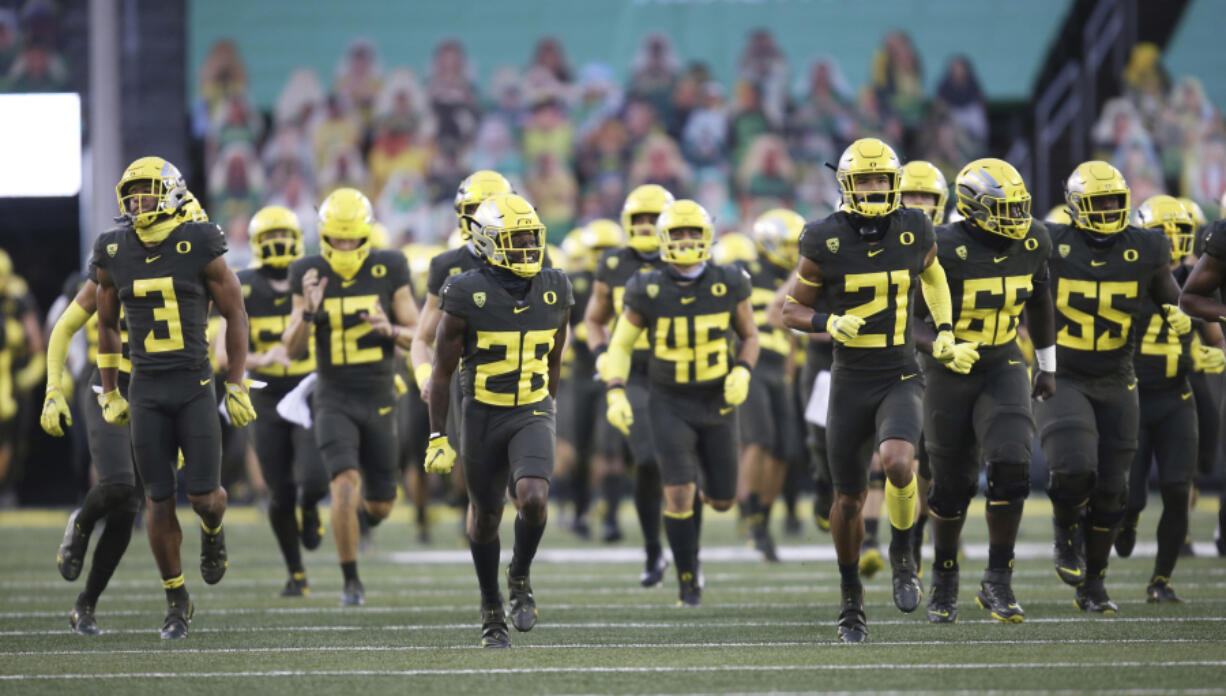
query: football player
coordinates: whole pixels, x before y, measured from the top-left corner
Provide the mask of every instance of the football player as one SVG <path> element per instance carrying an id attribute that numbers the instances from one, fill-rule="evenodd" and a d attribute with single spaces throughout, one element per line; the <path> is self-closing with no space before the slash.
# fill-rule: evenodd
<path id="1" fill-rule="evenodd" d="M 970 502 L 977 491 L 981 466 L 986 469 L 987 487 L 985 513 L 989 536 L 989 560 L 975 601 L 999 622 L 1023 622 L 1025 613 L 1014 597 L 1011 582 L 1015 542 L 1029 488 L 1029 470 L 1034 429 L 1029 372 L 1016 340 L 1019 317 L 1024 308 L 1039 364 L 1033 395 L 1040 400 L 1053 395 L 1055 339 L 1047 260 L 1052 246 L 1045 227 L 1031 218 L 1031 198 L 1018 171 L 1003 159 L 985 158 L 966 164 L 955 181 L 957 208 L 964 220 L 937 228 L 938 258 L 947 275 L 954 310 L 955 358 L 942 366 L 926 352 L 920 356 L 926 382 L 924 398 L 925 444 L 932 475 L 929 499 L 935 553 L 927 619 L 933 623 L 951 623 L 957 620 L 959 538 Z M 916 332 L 918 347 L 929 350 L 935 336 L 929 324 L 920 324 Z"/>
<path id="2" fill-rule="evenodd" d="M 397 492 L 397 432 L 394 414 L 394 348 L 408 349 L 419 317 L 409 289 L 409 274 L 406 258 L 399 250 L 371 249 L 372 207 L 368 199 L 356 189 L 340 188 L 329 195 L 320 206 L 318 219 L 321 253 L 293 261 L 289 273 L 293 312 L 282 338 L 290 360 L 308 359 L 313 337 L 318 381 L 314 394 L 315 439 L 330 477 L 333 534 L 344 581 L 341 605 L 360 606 L 366 600 L 355 562 L 359 540 L 359 515 L 373 528 L 390 514 Z"/>
<path id="3" fill-rule="evenodd" d="M 39 324 L 39 312 L 36 301 L 24 278 L 14 273 L 12 261 L 8 253 L 0 248 L 0 488 L 14 483 L 17 478 L 10 470 L 15 454 L 14 444 L 18 443 L 17 432 L 22 419 L 18 419 L 19 402 L 43 380 L 45 372 L 43 334 Z"/>
<path id="4" fill-rule="evenodd" d="M 1160 309 L 1147 298 L 1137 329 L 1143 332 L 1134 357 L 1140 412 L 1140 428 L 1137 452 L 1132 464 L 1126 513 L 1114 547 L 1121 558 L 1130 557 L 1135 544 L 1139 519 L 1147 501 L 1149 472 L 1156 460 L 1163 506 L 1157 529 L 1157 552 L 1153 571 L 1146 592 L 1149 603 L 1181 602 L 1169 583 L 1188 530 L 1188 500 L 1197 462 L 1199 424 L 1195 397 L 1189 378 L 1194 369 L 1218 375 L 1226 369 L 1226 357 L 1218 347 L 1204 345 L 1194 331 L 1180 336 L 1171 331 Z M 1140 228 L 1162 230 L 1171 244 L 1170 268 L 1178 283 L 1186 279 L 1191 268 L 1181 263 L 1192 247 L 1195 226 L 1192 216 L 1182 203 L 1170 196 L 1158 195 L 1146 200 L 1136 211 L 1135 222 Z M 1220 327 L 1213 323 L 1204 326 L 1221 341 Z M 1218 423 L 1204 422 L 1206 431 Z"/>
<path id="5" fill-rule="evenodd" d="M 257 417 L 243 380 L 249 334 L 240 284 L 222 257 L 227 248 L 223 231 L 216 224 L 186 220 L 179 215 L 189 195 L 182 176 L 172 164 L 158 157 L 142 157 L 127 167 L 116 188 L 122 226 L 98 236 L 91 263 L 96 267 L 99 328 L 98 364 L 103 392 L 98 398 L 105 421 L 115 426 L 131 425 L 132 452 L 147 497 L 147 532 L 167 596 L 168 610 L 160 636 L 167 639 L 184 638 L 195 608 L 185 587 L 180 560 L 181 532 L 175 508 L 177 450 L 183 454 L 188 498 L 201 521 L 201 573 L 207 585 L 219 582 L 228 568 L 222 520 L 228 495 L 220 485 L 221 434 L 206 334 L 210 301 L 227 321 L 226 346 L 230 359 L 224 404 L 232 424 L 242 428 Z M 119 390 L 118 373 L 123 360 L 119 321 L 121 303 L 129 331 L 131 366 L 128 400 Z"/>
<path id="6" fill-rule="evenodd" d="M 602 366 L 610 338 L 609 322 L 622 315 L 626 282 L 637 274 L 649 272 L 662 266 L 655 224 L 663 209 L 674 201 L 672 194 L 659 185 L 645 184 L 632 190 L 623 205 L 620 222 L 627 237 L 626 247 L 605 252 L 598 262 L 592 292 L 584 314 L 588 346 L 597 359 L 597 370 L 603 375 Z M 650 348 L 646 336 L 642 336 L 635 348 L 630 376 L 625 393 L 636 414 L 633 427 L 622 429 L 635 468 L 634 503 L 645 543 L 646 563 L 639 582 L 645 587 L 652 587 L 662 582 L 667 565 L 660 542 L 661 510 L 661 476 L 652 441 L 652 425 L 647 414 L 647 365 Z M 603 484 L 606 506 L 605 541 L 616 541 L 622 537 L 616 518 L 620 500 L 621 478 L 613 474 L 606 474 Z M 701 501 L 694 501 L 696 511 L 701 509 Z"/>
<path id="7" fill-rule="evenodd" d="M 721 512 L 735 503 L 738 443 L 735 409 L 746 400 L 760 348 L 750 300 L 751 286 L 748 274 L 738 267 L 709 264 L 714 228 L 708 212 L 694 201 L 682 199 L 666 205 L 656 222 L 662 268 L 632 276 L 625 286 L 624 307 L 609 344 L 607 362 L 602 371 L 608 386 L 608 421 L 625 432 L 644 415 L 652 421 L 652 439 L 663 485 L 665 530 L 677 569 L 680 587 L 678 606 L 700 606 L 702 589 L 698 577 L 699 523 L 693 512 L 701 478 L 702 499 Z M 625 392 L 639 338 L 646 334 L 649 347 L 647 370 L 650 386 L 645 414 L 636 414 Z M 735 360 L 730 366 L 729 337 L 734 333 L 740 341 Z"/>
<path id="8" fill-rule="evenodd" d="M 510 599 L 509 616 L 517 631 L 528 631 L 536 624 L 537 612 L 529 571 L 546 524 L 548 491 L 554 465 L 556 438 L 556 394 L 574 294 L 564 271 L 543 268 L 546 232 L 531 204 L 513 193 L 489 196 L 468 219 L 471 241 L 486 264 L 454 278 L 444 286 L 429 398 L 431 433 L 425 466 L 429 473 L 448 473 L 457 457 L 443 428 L 451 409 L 459 411 L 466 481 L 469 493 L 468 536 L 481 594 L 482 647 L 495 648 L 510 647 L 498 574 L 500 548 L 499 525 L 508 492 L 517 505 L 513 556 L 506 571 Z M 461 359 L 461 402 L 450 403 L 452 375 Z"/>
<path id="9" fill-rule="evenodd" d="M 891 147 L 876 138 L 853 141 L 840 158 L 836 174 L 843 198 L 842 209 L 825 219 L 805 226 L 800 242 L 801 258 L 782 313 L 789 328 L 811 332 L 827 331 L 836 341 L 831 381 L 827 427 L 828 456 L 835 496 L 830 517 L 841 579 L 842 596 L 838 630 L 841 641 L 857 643 L 868 639 L 858 564 L 863 525 L 861 519 L 872 451 L 876 449 L 886 476 L 885 502 L 892 529 L 889 554 L 893 575 L 894 602 L 904 613 L 916 610 L 921 594 L 910 537 L 915 515 L 916 487 L 912 464 L 922 428 L 922 379 L 915 359 L 911 306 L 918 277 L 937 330 L 932 352 L 941 363 L 954 358 L 949 290 L 937 254 L 932 222 L 923 212 L 900 208 L 900 164 Z M 820 296 L 826 299 L 830 313 L 814 311 Z"/>
<path id="10" fill-rule="evenodd" d="M 321 545 L 323 530 L 317 504 L 329 491 L 329 479 L 312 431 L 284 419 L 277 410 L 277 403 L 315 368 L 315 347 L 309 336 L 307 355 L 292 361 L 281 338 L 291 318 L 291 297 L 288 274 L 290 264 L 303 256 L 302 232 L 297 215 L 285 207 L 269 206 L 258 211 L 250 220 L 249 235 L 255 267 L 238 272 L 248 315 L 250 340 L 247 359 L 247 370 L 267 385 L 251 395 L 258 418 L 252 429 L 255 452 L 270 495 L 268 517 L 290 575 L 279 596 L 294 597 L 310 594 L 299 546 L 312 551 Z M 223 345 L 216 345 L 217 362 L 224 367 L 229 363 Z M 301 502 L 301 525 L 294 508 Z"/>
<path id="11" fill-rule="evenodd" d="M 793 211 L 781 208 L 767 211 L 756 219 L 752 228 L 753 242 L 757 252 L 756 260 L 742 262 L 737 265 L 750 274 L 752 287 L 750 299 L 759 336 L 760 356 L 753 373 L 745 408 L 740 411 L 739 432 L 742 443 L 740 475 L 747 485 L 743 500 L 744 514 L 754 546 L 768 562 L 779 561 L 769 524 L 770 511 L 782 488 L 792 445 L 798 435 L 792 430 L 795 419 L 788 375 L 788 358 L 792 351 L 792 342 L 789 332 L 772 324 L 768 317 L 768 309 L 776 293 L 787 279 L 798 258 L 798 240 L 805 220 Z"/>
<path id="12" fill-rule="evenodd" d="M 1119 610 L 1104 587 L 1109 554 L 1124 515 L 1129 472 L 1137 449 L 1139 410 L 1133 360 L 1134 323 L 1140 322 L 1145 300 L 1150 299 L 1174 334 L 1183 335 L 1191 330 L 1191 319 L 1175 306 L 1180 292 L 1169 270 L 1170 244 L 1164 235 L 1130 226 L 1130 191 L 1122 174 L 1107 162 L 1091 161 L 1079 165 L 1066 181 L 1065 198 L 1072 225 L 1048 225 L 1055 251 L 1049 260 L 1057 317 L 1057 392 L 1036 406 L 1035 413 L 1049 469 L 1048 494 L 1053 504 L 1054 562 L 1057 575 L 1066 583 L 1076 587 L 1075 602 L 1082 611 L 1111 614 Z"/>

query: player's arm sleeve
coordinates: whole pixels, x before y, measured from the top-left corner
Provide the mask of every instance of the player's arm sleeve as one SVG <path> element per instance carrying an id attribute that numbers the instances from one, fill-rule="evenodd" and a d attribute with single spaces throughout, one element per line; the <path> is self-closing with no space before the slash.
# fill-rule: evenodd
<path id="1" fill-rule="evenodd" d="M 91 315 L 74 301 L 70 301 L 63 313 L 59 316 L 51 333 L 48 345 L 46 365 L 48 386 L 62 387 L 63 383 L 63 372 L 70 342 L 75 333 L 83 327 Z"/>
<path id="2" fill-rule="evenodd" d="M 932 262 L 920 273 L 922 295 L 937 329 L 952 326 L 952 302 L 945 272 L 938 258 L 934 257 Z"/>

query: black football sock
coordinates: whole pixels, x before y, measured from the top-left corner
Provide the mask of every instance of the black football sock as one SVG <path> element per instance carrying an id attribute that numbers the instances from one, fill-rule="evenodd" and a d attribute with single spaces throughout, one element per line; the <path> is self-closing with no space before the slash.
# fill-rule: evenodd
<path id="1" fill-rule="evenodd" d="M 925 530 L 930 516 L 921 513 L 918 517 L 913 527 L 912 536 L 913 544 L 918 546 L 923 544 Z"/>
<path id="2" fill-rule="evenodd" d="M 763 503 L 759 498 L 759 513 L 762 517 L 762 523 L 769 528 L 772 508 L 774 507 L 773 503 Z"/>
<path id="3" fill-rule="evenodd" d="M 679 578 L 685 581 L 693 578 L 696 572 L 698 542 L 696 528 L 693 514 L 682 513 L 682 518 L 664 513 L 664 528 L 676 565 Z"/>
<path id="4" fill-rule="evenodd" d="M 498 570 L 501 546 L 500 538 L 496 537 L 487 543 L 480 543 L 470 540 L 470 551 L 473 559 L 481 594 L 482 604 L 487 606 L 499 604 L 501 600 L 498 579 Z"/>
<path id="5" fill-rule="evenodd" d="M 590 507 L 591 497 L 590 474 L 590 457 L 581 457 L 576 463 L 574 472 L 571 481 L 573 490 L 572 495 L 575 516 L 580 519 L 586 515 Z"/>
<path id="6" fill-rule="evenodd" d="M 602 480 L 602 495 L 606 505 L 605 520 L 608 524 L 616 521 L 618 512 L 621 502 L 623 491 L 623 478 L 621 474 L 606 474 Z"/>
<path id="7" fill-rule="evenodd" d="M 1109 557 L 1119 526 L 1118 522 L 1108 528 L 1091 523 L 1087 525 L 1085 539 L 1086 577 L 1091 579 L 1102 575 L 1108 566 Z M 1176 543 L 1175 549 L 1177 551 L 1182 539 Z M 1184 504 L 1186 508 L 1186 498 Z"/>
<path id="8" fill-rule="evenodd" d="M 76 524 L 87 535 L 91 534 L 96 523 L 110 513 L 115 507 L 123 505 L 134 493 L 134 487 L 122 484 L 99 484 L 90 489 L 82 505 L 81 510 L 76 519 Z"/>
<path id="9" fill-rule="evenodd" d="M 657 550 L 660 546 L 662 506 L 662 491 L 659 467 L 652 463 L 641 463 L 636 466 L 635 481 L 634 502 L 644 541 L 649 553 L 653 544 Z"/>
<path id="10" fill-rule="evenodd" d="M 902 529 L 891 526 L 890 554 L 903 554 L 912 559 L 911 536 L 912 528 Z"/>
<path id="11" fill-rule="evenodd" d="M 1053 516 L 1056 522 L 1063 527 L 1068 527 L 1083 521 L 1085 509 L 1085 505 L 1071 505 L 1067 503 L 1052 500 Z"/>
<path id="12" fill-rule="evenodd" d="M 743 511 L 743 517 L 751 526 L 758 523 L 757 516 L 761 514 L 761 507 L 760 498 L 757 493 L 750 492 L 746 497 L 742 507 Z"/>
<path id="13" fill-rule="evenodd" d="M 958 569 L 957 555 L 960 536 L 965 519 L 965 515 L 954 518 L 942 518 L 934 514 L 931 520 L 934 549 L 933 568 L 938 571 L 942 570 L 946 571 Z"/>
<path id="14" fill-rule="evenodd" d="M 864 518 L 865 534 L 862 543 L 862 549 L 876 548 L 879 544 L 878 539 L 878 534 L 879 518 L 868 518 Z"/>
<path id="15" fill-rule="evenodd" d="M 341 562 L 340 564 L 342 571 L 343 579 L 346 583 L 359 580 L 356 561 L 351 561 L 347 562 Z"/>
<path id="16" fill-rule="evenodd" d="M 1012 544 L 1007 545 L 1001 544 L 990 544 L 989 548 L 988 571 L 1009 571 L 1013 568 L 1014 548 Z"/>
<path id="17" fill-rule="evenodd" d="M 697 550 L 700 545 L 702 529 L 704 504 L 700 493 L 696 492 L 693 509 L 693 515 L 695 535 L 695 553 L 697 558 Z"/>
<path id="18" fill-rule="evenodd" d="M 180 606 L 186 605 L 188 598 L 188 594 L 182 573 L 172 577 L 164 577 L 162 581 L 168 604 Z"/>
<path id="19" fill-rule="evenodd" d="M 110 580 L 129 544 L 132 535 L 133 525 L 140 505 L 134 490 L 128 501 L 114 508 L 106 518 L 105 525 L 95 549 L 88 577 L 80 599 L 91 605 L 95 605 Z"/>
<path id="20" fill-rule="evenodd" d="M 517 515 L 514 524 L 514 532 L 513 555 L 509 565 L 509 574 L 513 577 L 522 577 L 527 575 L 545 529 L 546 524 L 536 525 L 530 525 L 521 515 Z"/>
<path id="21" fill-rule="evenodd" d="M 1020 499 L 1015 501 L 988 501 L 985 506 L 985 514 L 989 535 L 989 544 L 1013 547 L 1015 543 L 1023 514 L 1023 503 Z"/>
<path id="22" fill-rule="evenodd" d="M 303 567 L 299 539 L 299 529 L 293 504 L 287 506 L 275 502 L 270 504 L 268 512 L 271 527 L 288 569 L 291 573 L 303 571 Z"/>
<path id="23" fill-rule="evenodd" d="M 1163 504 L 1163 510 L 1157 528 L 1157 550 L 1153 575 L 1170 578 L 1174 570 L 1182 544 L 1188 532 L 1188 501 L 1189 490 L 1186 485 L 1164 487 L 1161 492 Z"/>
<path id="24" fill-rule="evenodd" d="M 841 582 L 841 587 L 845 588 L 860 587 L 862 583 L 859 573 L 859 567 L 857 562 L 846 564 L 839 563 L 838 566 Z"/>

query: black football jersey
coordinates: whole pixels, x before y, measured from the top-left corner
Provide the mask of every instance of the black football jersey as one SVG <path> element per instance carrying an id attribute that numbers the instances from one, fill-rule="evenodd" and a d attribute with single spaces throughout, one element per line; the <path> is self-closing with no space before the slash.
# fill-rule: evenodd
<path id="1" fill-rule="evenodd" d="M 751 292 L 750 299 L 754 314 L 754 320 L 758 329 L 761 351 L 758 363 L 759 368 L 774 370 L 783 370 L 791 350 L 790 334 L 784 329 L 771 326 L 767 319 L 767 313 L 777 291 L 787 280 L 790 270 L 765 260 L 755 260 L 748 262 L 737 262 L 737 266 L 748 273 L 751 279 Z"/>
<path id="2" fill-rule="evenodd" d="M 249 321 L 249 351 L 263 353 L 281 342 L 281 338 L 288 325 L 291 316 L 292 294 L 288 286 L 284 292 L 277 291 L 272 285 L 268 276 L 259 269 L 244 269 L 238 273 Z M 302 377 L 315 370 L 315 344 L 313 336 L 308 336 L 308 355 L 300 360 L 293 360 L 288 367 L 275 363 L 249 371 L 267 384 L 266 393 L 285 393 L 295 387 Z"/>
<path id="3" fill-rule="evenodd" d="M 1047 272 L 1046 265 L 1051 252 L 1051 238 L 1043 223 L 1034 220 L 1024 239 L 1013 240 L 972 227 L 973 223 L 962 221 L 937 227 L 938 258 L 946 274 L 951 296 L 954 334 L 958 340 L 978 343 L 981 357 L 975 366 L 988 368 L 993 347 L 1007 346 L 1015 342 L 1020 315 L 1026 303 L 1034 294 L 1035 278 L 1042 279 Z"/>
<path id="4" fill-rule="evenodd" d="M 822 280 L 820 294 L 826 301 L 827 311 L 833 314 L 855 314 L 866 321 L 858 336 L 848 343 L 836 343 L 834 349 L 835 365 L 860 370 L 916 370 L 911 307 L 925 259 L 934 244 L 935 236 L 931 220 L 919 210 L 900 209 L 894 213 L 880 242 L 869 244 L 853 226 L 847 213 L 837 212 L 823 220 L 806 224 L 800 239 L 800 254 L 821 266 Z"/>
<path id="5" fill-rule="evenodd" d="M 206 335 L 211 301 L 204 274 L 205 266 L 226 252 L 226 239 L 220 227 L 208 222 L 187 222 L 177 227 L 158 246 L 146 247 L 132 229 L 111 230 L 100 235 L 95 242 L 91 264 L 107 272 L 117 289 L 128 328 L 130 357 L 134 369 L 153 371 L 200 369 L 209 362 L 208 343 Z"/>
<path id="6" fill-rule="evenodd" d="M 409 286 L 409 275 L 406 257 L 398 250 L 372 249 L 356 275 L 347 282 L 334 272 L 327 261 L 317 254 L 293 262 L 289 272 L 291 292 L 301 296 L 303 276 L 308 269 L 315 268 L 321 279 L 328 279 L 314 326 L 315 361 L 321 389 L 360 393 L 391 389 L 394 377 L 394 340 L 376 333 L 363 316 L 378 304 L 394 323 L 394 295 L 397 290 Z"/>
<path id="7" fill-rule="evenodd" d="M 738 303 L 751 297 L 752 290 L 749 275 L 739 267 L 710 264 L 696 280 L 683 285 L 666 269 L 637 274 L 626 283 L 625 306 L 642 316 L 650 348 L 648 375 L 652 383 L 676 387 L 705 386 L 723 379 L 730 369 L 730 338 L 733 334 L 732 321 Z"/>
<path id="8" fill-rule="evenodd" d="M 484 261 L 466 244 L 460 247 L 440 253 L 431 259 L 427 279 L 427 292 L 441 298 L 442 287 L 448 279 L 463 273 L 486 265 Z"/>
<path id="9" fill-rule="evenodd" d="M 488 266 L 455 276 L 444 287 L 439 306 L 443 311 L 464 320 L 467 326 L 460 370 L 461 392 L 481 403 L 493 406 L 510 407 L 531 405 L 549 397 L 548 355 L 559 338 L 558 331 L 574 302 L 571 284 L 565 273 L 555 269 L 543 269 L 532 279 L 523 300 L 518 300 L 502 287 L 493 275 L 496 270 Z"/>
<path id="10" fill-rule="evenodd" d="M 624 296 L 627 282 L 638 274 L 650 272 L 665 266 L 657 255 L 645 257 L 633 249 L 626 247 L 606 250 L 599 259 L 595 273 L 595 280 L 603 282 L 610 288 L 615 317 L 620 317 L 624 308 Z M 643 334 L 635 344 L 632 356 L 632 370 L 640 372 L 646 370 L 650 348 L 647 335 Z"/>
<path id="11" fill-rule="evenodd" d="M 1055 252 L 1050 256 L 1051 284 L 1056 311 L 1058 373 L 1092 378 L 1116 375 L 1127 381 L 1133 377 L 1134 322 L 1140 322 L 1143 301 L 1148 294 L 1155 274 L 1169 272 L 1170 244 L 1162 232 L 1129 227 L 1114 235 L 1111 244 L 1101 247 L 1090 245 L 1084 232 L 1071 226 L 1053 223 L 1048 226 Z"/>
<path id="12" fill-rule="evenodd" d="M 1136 330 L 1138 334 L 1137 347 L 1133 362 L 1139 387 L 1146 390 L 1173 388 L 1183 388 L 1185 379 L 1192 369 L 1192 348 L 1196 330 L 1180 337 L 1172 330 L 1160 307 L 1147 293 L 1142 303 L 1142 314 L 1137 320 Z M 1185 283 L 1191 267 L 1180 265 L 1173 273 L 1177 284 L 1181 286 Z"/>
<path id="13" fill-rule="evenodd" d="M 583 318 L 592 293 L 592 285 L 594 278 L 594 273 L 590 271 L 578 271 L 569 274 L 575 300 L 575 304 L 571 314 L 570 323 L 573 337 L 570 344 L 573 351 L 573 360 L 578 365 L 589 371 L 594 368 L 595 357 L 587 345 L 587 330 Z"/>

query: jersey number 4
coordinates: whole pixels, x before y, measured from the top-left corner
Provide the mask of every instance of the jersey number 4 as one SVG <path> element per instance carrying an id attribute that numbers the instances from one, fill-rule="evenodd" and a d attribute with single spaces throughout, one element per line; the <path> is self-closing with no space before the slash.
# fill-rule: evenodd
<path id="1" fill-rule="evenodd" d="M 675 382 L 681 385 L 692 381 L 705 382 L 724 376 L 728 371 L 728 349 L 726 333 L 730 323 L 729 311 L 695 316 L 659 317 L 654 332 L 655 347 L 654 354 L 658 359 L 673 362 L 675 366 Z M 694 373 L 691 381 L 691 364 Z M 669 339 L 670 332 L 672 336 L 671 347 Z"/>

